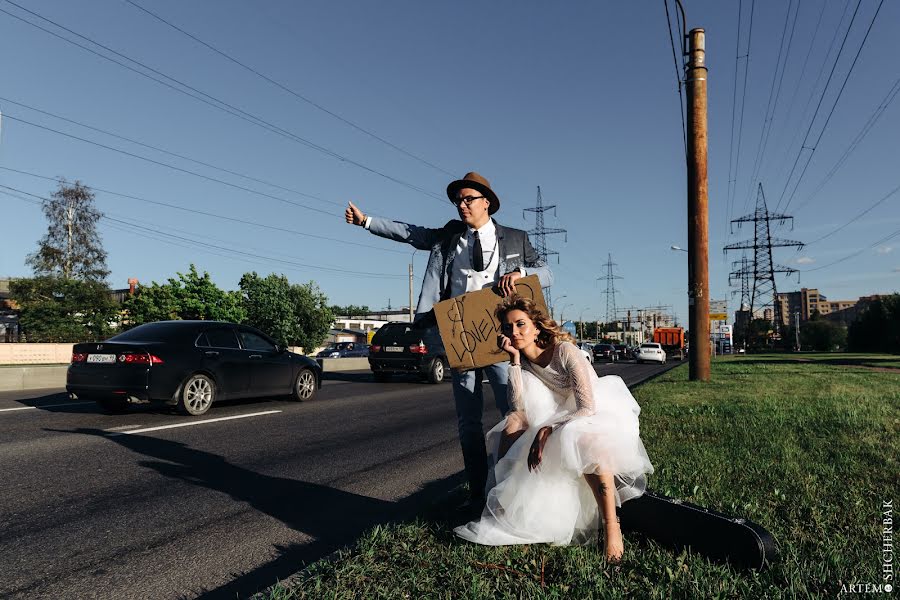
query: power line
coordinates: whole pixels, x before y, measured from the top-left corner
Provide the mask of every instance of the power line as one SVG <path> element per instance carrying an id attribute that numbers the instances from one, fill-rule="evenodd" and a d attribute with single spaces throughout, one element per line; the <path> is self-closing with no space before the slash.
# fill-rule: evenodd
<path id="1" fill-rule="evenodd" d="M 678 87 L 680 110 L 679 114 L 681 119 L 683 134 L 683 141 L 685 152 L 685 156 L 687 156 L 687 145 L 686 128 L 684 112 L 684 104 L 682 90 L 682 79 L 679 67 L 673 38 L 671 20 L 668 5 L 668 0 L 663 0 L 667 19 L 667 28 L 670 40 Z"/>
<path id="2" fill-rule="evenodd" d="M 833 105 L 830 110 L 823 126 L 811 150 L 803 169 L 797 179 L 792 192 L 785 205 L 785 210 L 789 206 L 795 195 L 800 183 L 808 168 L 812 158 L 823 136 L 850 77 L 879 13 L 884 0 L 881 0 L 866 31 L 865 35 L 849 68 Z"/>
<path id="3" fill-rule="evenodd" d="M 335 213 L 327 211 L 246 187 L 190 170 L 136 154 L 125 150 L 97 142 L 29 121 L 5 113 L 3 117 L 63 136 L 142 160 L 177 171 L 240 190 L 289 204 L 301 208 L 334 217 Z"/>
<path id="4" fill-rule="evenodd" d="M 780 44 L 768 100 L 764 116 L 763 126 L 760 133 L 760 138 L 754 163 L 751 171 L 750 184 L 748 188 L 748 201 L 753 188 L 753 184 L 757 181 L 762 165 L 764 155 L 775 114 L 786 69 L 790 54 L 799 11 L 799 0 L 797 4 L 797 8 L 794 12 L 794 17 L 787 43 L 787 49 L 785 53 L 785 41 L 792 8 L 794 4 L 793 0 L 790 0 L 786 13 Z M 784 55 L 784 60 L 782 63 L 782 55 Z M 780 76 L 778 75 L 780 66 Z"/>
<path id="5" fill-rule="evenodd" d="M 897 96 L 900 91 L 900 78 L 898 78 L 893 85 L 884 99 L 876 108 L 855 138 L 852 141 L 848 147 L 835 164 L 804 202 L 797 206 L 796 210 L 806 206 L 827 183 L 843 165 L 852 153 L 859 145 L 880 117 Z"/>
<path id="6" fill-rule="evenodd" d="M 298 267 L 356 276 L 386 278 L 400 278 L 405 276 L 384 273 L 379 274 L 301 263 L 293 260 L 289 260 L 247 252 L 224 246 L 208 243 L 197 242 L 193 237 L 183 237 L 150 227 L 143 226 L 127 220 L 116 218 L 105 214 L 100 217 L 106 221 L 117 223 L 141 230 L 147 231 L 191 244 L 201 249 L 212 248 L 226 252 L 263 260 L 271 262 L 276 262 Z M 43 202 L 54 202 L 50 199 L 19 189 L 0 185 L 0 187 L 36 198 Z M 0 193 L 23 200 L 24 199 L 6 192 L 0 191 Z"/>
<path id="7" fill-rule="evenodd" d="M 800 75 L 797 79 L 797 83 L 785 114 L 785 118 L 789 121 L 798 95 L 800 90 L 801 84 L 807 71 L 807 66 L 817 39 L 827 3 L 822 1 L 821 7 L 816 24 L 813 28 L 813 34 L 810 40 L 810 44 L 800 70 Z M 816 79 L 816 83 L 812 86 L 814 91 L 826 63 L 828 54 L 836 39 L 843 18 L 843 14 L 831 43 Z M 804 116 L 814 94 L 811 94 L 803 111 Z M 783 128 L 778 138 L 779 142 L 784 139 L 784 134 L 788 128 Z M 794 140 L 792 140 L 788 147 L 793 145 Z M 800 9 L 798 5 L 798 18 Z M 798 128 L 797 134 L 798 136 L 800 131 Z"/>
<path id="8" fill-rule="evenodd" d="M 739 0 L 738 11 L 738 22 L 736 39 L 735 60 L 735 68 L 733 92 L 730 143 L 728 181 L 728 186 L 726 200 L 727 205 L 725 213 L 727 230 L 732 212 L 732 197 L 731 195 L 734 147 L 734 135 L 737 99 L 737 82 L 739 62 L 740 34 L 742 18 L 742 0 Z"/>
<path id="9" fill-rule="evenodd" d="M 2 9 L 0 11 L 20 21 L 107 60 L 183 94 L 237 117 L 285 138 L 357 167 L 434 198 L 443 203 L 441 196 L 363 164 L 315 143 L 255 115 L 217 98 L 113 49 L 53 21 L 10 0 L 3 1 L 113 54 L 131 62 L 184 88 L 179 88 L 94 50 L 29 21 L 19 16 Z M 193 94 L 184 90 L 190 90 Z"/>
<path id="10" fill-rule="evenodd" d="M 409 255 L 406 251 L 380 247 L 372 245 L 349 241 L 333 237 L 317 235 L 300 231 L 256 222 L 190 208 L 119 192 L 108 190 L 90 185 L 91 190 L 115 196 L 174 209 L 186 212 L 210 217 L 218 219 L 285 233 L 327 241 L 333 243 L 343 244 L 400 254 Z M 0 166 L 0 169 L 50 181 L 59 182 L 60 178 L 47 176 L 8 167 Z"/>
<path id="11" fill-rule="evenodd" d="M 210 168 L 282 190 L 288 192 L 344 208 L 344 203 L 323 198 L 248 175 L 219 166 L 156 146 L 106 130 L 23 103 L 8 98 L 0 97 L 0 101 L 16 105 L 60 120 L 69 123 L 131 143 L 181 159 L 186 160 Z"/>
<path id="12" fill-rule="evenodd" d="M 744 114 L 746 99 L 747 82 L 749 73 L 749 63 L 752 45 L 752 32 L 753 18 L 755 10 L 755 0 L 751 4 L 748 34 L 747 51 L 745 56 L 745 65 L 743 81 L 742 97 L 740 115 L 738 130 L 738 139 L 736 147 L 736 153 L 734 175 L 734 185 L 732 189 L 732 199 L 730 203 L 733 208 L 734 200 L 734 196 L 736 195 L 740 160 Z"/>
<path id="13" fill-rule="evenodd" d="M 823 240 L 839 232 L 883 203 L 890 198 L 900 190 L 900 184 L 886 195 L 845 223 L 828 233 L 806 244 L 808 246 Z"/>
<path id="14" fill-rule="evenodd" d="M 131 0 L 124 1 L 207 48 L 300 100 L 352 127 L 357 130 L 410 157 L 432 168 L 450 176 L 455 176 L 448 171 L 394 144 L 372 132 L 358 125 L 330 110 L 292 89 L 249 66 L 223 51 L 202 40 L 166 19 Z"/>
<path id="15" fill-rule="evenodd" d="M 784 208 L 786 210 L 794 196 L 801 180 L 809 165 L 812 157 L 828 125 L 847 83 L 882 5 L 883 0 L 879 4 L 873 16 L 869 26 L 850 67 L 847 72 L 843 82 L 821 130 L 814 144 L 810 148 L 806 144 L 831 80 L 856 17 L 862 0 L 858 0 L 856 7 L 830 73 L 802 144 L 785 184 L 783 191 L 776 206 L 776 210 L 780 206 L 798 164 L 803 149 L 809 149 L 810 151 L 802 171 L 797 179 L 792 192 Z"/>
<path id="16" fill-rule="evenodd" d="M 802 270 L 801 272 L 811 272 L 827 268 L 845 261 L 858 255 L 867 250 L 889 241 L 895 237 L 900 236 L 900 229 L 899 229 L 870 245 L 833 262 L 814 268 Z"/>

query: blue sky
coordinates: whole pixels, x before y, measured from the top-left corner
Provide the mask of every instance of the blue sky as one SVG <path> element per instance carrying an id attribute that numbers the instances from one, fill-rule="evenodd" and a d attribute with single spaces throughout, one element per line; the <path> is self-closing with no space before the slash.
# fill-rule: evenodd
<path id="1" fill-rule="evenodd" d="M 349 199 L 369 213 L 437 227 L 456 214 L 443 193 L 448 182 L 473 169 L 488 177 L 502 202 L 498 222 L 530 230 L 538 185 L 556 213 L 546 213 L 546 227 L 565 228 L 568 236 L 549 236 L 549 246 L 560 253 L 553 293 L 568 318 L 605 318 L 604 264 L 609 253 L 617 265 L 617 306 L 671 305 L 682 322 L 687 321 L 686 256 L 669 246 L 686 246 L 685 167 L 676 76 L 663 2 L 455 2 L 192 2 L 134 1 L 307 99 L 278 88 L 122 0 L 16 0 L 19 5 L 278 128 L 280 135 L 183 95 L 0 12 L 1 96 L 0 185 L 47 197 L 56 185 L 9 169 L 72 180 L 158 204 L 97 191 L 97 206 L 113 219 L 100 224 L 114 287 L 126 287 L 128 278 L 162 281 L 194 263 L 224 288 L 234 289 L 244 271 L 281 272 L 296 282 L 316 281 L 333 303 L 399 307 L 407 304 L 407 264 L 415 264 L 416 296 L 427 256 L 344 224 L 341 211 Z M 710 296 L 737 306 L 726 277 L 737 252 L 724 259 L 721 246 L 753 236 L 750 226 L 729 234 L 727 221 L 751 211 L 756 195 L 752 172 L 769 111 L 769 133 L 758 172 L 770 204 L 794 216 L 794 227 L 774 230 L 777 237 L 810 242 L 846 224 L 899 186 L 900 104 L 889 95 L 900 77 L 900 3 L 884 2 L 824 132 L 822 128 L 880 0 L 862 0 L 815 121 L 809 123 L 857 3 L 810 1 L 800 3 L 783 77 L 776 67 L 787 14 L 792 24 L 797 2 L 746 1 L 738 50 L 738 1 L 684 1 L 689 28 L 706 28 L 709 77 Z M 832 300 L 900 290 L 900 191 L 839 231 L 801 250 L 776 250 L 776 262 L 810 272 L 777 280 L 780 291 L 816 286 Z M 4 209 L 0 277 L 30 274 L 23 261 L 47 227 L 38 206 L 1 194 Z M 20 103 L 258 180 L 241 177 L 55 119 Z M 34 127 L 18 118 L 231 184 L 224 184 Z M 751 4 L 754 8 L 749 57 L 738 61 L 737 116 L 743 98 L 743 125 L 732 132 L 736 53 L 746 55 Z M 106 54 L 110 54 L 2 0 L 0 8 Z M 874 114 L 879 118 L 830 179 L 825 178 Z M 160 202 L 268 227 L 183 211 Z M 743 67 L 749 65 L 744 96 Z"/>

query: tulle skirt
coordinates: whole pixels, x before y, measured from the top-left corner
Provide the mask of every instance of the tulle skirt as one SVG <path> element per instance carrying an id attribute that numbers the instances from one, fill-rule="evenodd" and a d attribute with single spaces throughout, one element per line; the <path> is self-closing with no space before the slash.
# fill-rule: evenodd
<path id="1" fill-rule="evenodd" d="M 490 489 L 481 519 L 455 529 L 456 534 L 472 542 L 487 545 L 508 545 L 538 543 L 562 545 L 591 543 L 596 540 L 599 523 L 599 512 L 595 498 L 583 474 L 606 472 L 614 474 L 616 505 L 642 495 L 646 487 L 646 475 L 654 471 L 639 435 L 639 406 L 620 377 L 608 376 L 594 380 L 595 414 L 574 419 L 551 434 L 545 445 L 541 464 L 536 471 L 528 471 L 527 457 L 534 438 L 540 428 L 560 421 L 575 412 L 574 395 L 564 399 L 555 394 L 534 375 L 523 370 L 523 402 L 530 427 L 513 445 L 502 459 L 496 460 L 501 436 L 506 424 L 505 418 L 487 433 L 487 446 L 493 460 L 492 478 L 494 485 Z"/>

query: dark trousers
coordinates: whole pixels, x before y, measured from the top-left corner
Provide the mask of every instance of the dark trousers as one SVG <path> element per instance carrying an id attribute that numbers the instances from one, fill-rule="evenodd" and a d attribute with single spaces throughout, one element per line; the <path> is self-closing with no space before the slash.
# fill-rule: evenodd
<path id="1" fill-rule="evenodd" d="M 508 362 L 502 362 L 491 366 L 460 373 L 453 371 L 452 376 L 453 393 L 458 419 L 458 429 L 466 473 L 468 477 L 471 497 L 484 498 L 488 473 L 488 461 L 482 420 L 483 414 L 483 386 L 482 381 L 486 376 L 492 388 L 500 419 L 509 411 L 507 395 Z"/>

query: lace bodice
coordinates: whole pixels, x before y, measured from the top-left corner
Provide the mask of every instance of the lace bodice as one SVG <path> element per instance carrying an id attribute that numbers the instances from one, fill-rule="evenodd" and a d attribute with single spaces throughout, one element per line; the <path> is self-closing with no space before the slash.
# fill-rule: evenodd
<path id="1" fill-rule="evenodd" d="M 522 366 L 509 368 L 508 395 L 511 411 L 527 421 L 522 400 L 522 380 L 521 369 L 526 369 L 542 381 L 549 389 L 565 398 L 574 393 L 576 404 L 576 410 L 569 418 L 576 418 L 593 415 L 594 411 L 593 381 L 597 376 L 590 364 L 579 349 L 571 342 L 562 342 L 556 346 L 550 362 L 545 368 L 530 362 L 523 356 L 521 360 Z"/>

